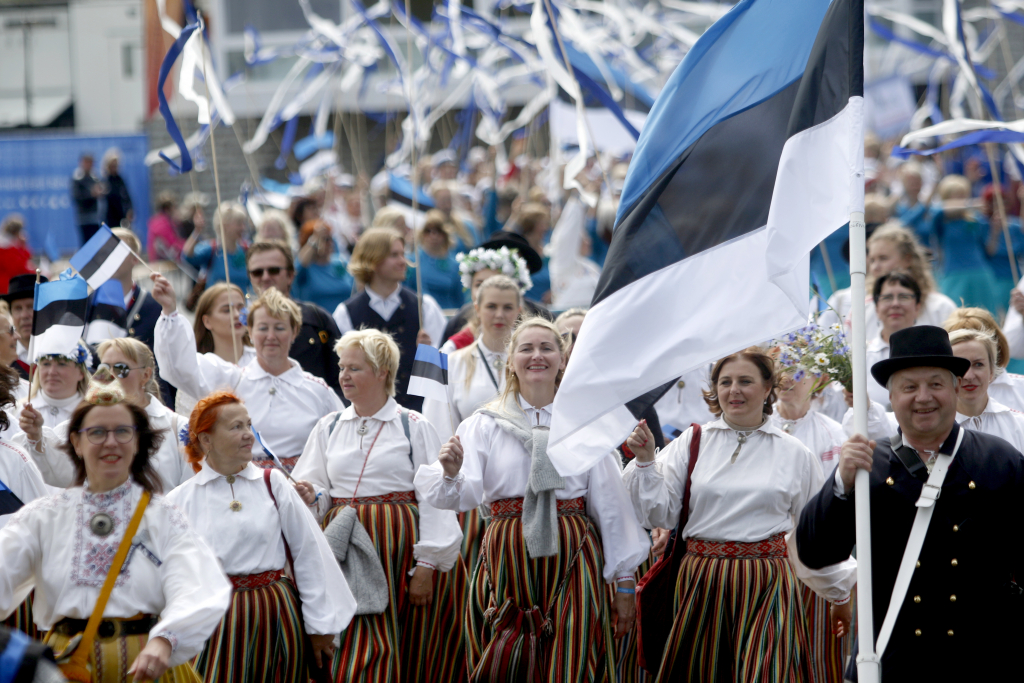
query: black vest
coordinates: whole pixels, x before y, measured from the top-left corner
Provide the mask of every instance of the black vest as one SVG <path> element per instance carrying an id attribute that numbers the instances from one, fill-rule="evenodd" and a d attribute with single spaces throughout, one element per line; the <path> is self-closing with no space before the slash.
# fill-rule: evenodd
<path id="1" fill-rule="evenodd" d="M 353 329 L 371 328 L 390 333 L 399 347 L 400 357 L 398 373 L 396 379 L 396 402 L 410 410 L 421 411 L 423 398 L 406 394 L 417 346 L 417 338 L 420 327 L 416 293 L 402 285 L 400 292 L 401 304 L 390 319 L 386 321 L 369 306 L 369 295 L 365 290 L 347 300 L 345 304 Z"/>

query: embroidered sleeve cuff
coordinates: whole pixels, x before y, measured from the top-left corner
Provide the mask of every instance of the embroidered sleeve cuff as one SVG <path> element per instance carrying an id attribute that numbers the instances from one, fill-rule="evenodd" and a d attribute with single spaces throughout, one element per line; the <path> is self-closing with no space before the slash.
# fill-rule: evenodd
<path id="1" fill-rule="evenodd" d="M 172 631 L 155 631 L 150 633 L 150 639 L 161 637 L 167 640 L 170 644 L 172 649 L 172 653 L 177 650 L 178 644 L 178 638 Z"/>
<path id="2" fill-rule="evenodd" d="M 460 472 L 456 477 L 452 478 L 447 476 L 443 476 L 444 492 L 446 496 L 458 495 L 461 491 L 462 483 L 465 479 L 465 475 Z"/>
<path id="3" fill-rule="evenodd" d="M 423 560 L 419 560 L 416 562 L 416 566 L 429 568 L 430 569 L 435 570 L 438 568 L 434 564 L 427 562 Z"/>
<path id="4" fill-rule="evenodd" d="M 838 600 L 832 601 L 833 605 L 839 606 L 847 604 L 851 600 L 851 596 L 849 593 L 846 597 Z"/>
<path id="5" fill-rule="evenodd" d="M 645 462 L 635 461 L 635 466 L 638 470 L 642 469 L 646 469 L 656 464 L 656 460 L 651 460 L 653 461 Z"/>

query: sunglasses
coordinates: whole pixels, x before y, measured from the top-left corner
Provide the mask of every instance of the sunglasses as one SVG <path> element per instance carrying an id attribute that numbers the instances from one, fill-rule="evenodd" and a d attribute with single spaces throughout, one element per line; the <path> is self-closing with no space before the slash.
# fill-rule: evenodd
<path id="1" fill-rule="evenodd" d="M 256 268 L 249 270 L 250 277 L 259 279 L 263 276 L 265 271 L 271 277 L 277 277 L 283 270 L 281 267 L 269 267 L 267 268 Z"/>
<path id="2" fill-rule="evenodd" d="M 108 370 L 111 374 L 120 379 L 124 379 L 128 377 L 131 371 L 145 368 L 141 367 L 132 368 L 125 363 L 114 363 L 113 365 L 105 363 L 101 363 L 97 368 L 97 372 L 103 369 Z"/>

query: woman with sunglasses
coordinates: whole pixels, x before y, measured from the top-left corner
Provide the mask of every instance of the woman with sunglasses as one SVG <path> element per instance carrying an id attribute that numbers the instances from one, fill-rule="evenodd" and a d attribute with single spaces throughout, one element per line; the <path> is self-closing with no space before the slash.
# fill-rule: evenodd
<path id="1" fill-rule="evenodd" d="M 168 434 L 154 453 L 151 462 L 164 491 L 169 491 L 193 476 L 193 471 L 187 462 L 183 445 L 180 440 L 180 431 L 189 422 L 162 404 L 159 399 L 160 391 L 155 379 L 155 360 L 148 347 L 138 340 L 127 338 L 107 339 L 99 345 L 97 352 L 101 362 L 94 377 L 103 384 L 118 380 L 128 399 L 145 410 L 154 429 L 168 430 Z M 74 478 L 74 467 L 60 447 L 68 438 L 68 421 L 51 428 L 44 426 L 38 418 L 30 421 L 23 417 L 23 432 L 14 437 L 15 442 L 33 454 L 39 467 L 54 486 L 69 487 Z"/>
<path id="2" fill-rule="evenodd" d="M 159 680 L 165 683 L 196 683 L 198 679 L 188 662 L 199 652 L 230 604 L 231 588 L 212 550 L 191 527 L 183 514 L 163 499 L 151 461 L 164 435 L 152 429 L 146 411 L 127 399 L 116 382 L 106 385 L 95 384 L 74 411 L 68 429 L 70 436 L 63 448 L 75 471 L 72 488 L 31 502 L 17 512 L 0 532 L 0 617 L 8 616 L 34 587 L 34 619 L 38 627 L 50 630 L 45 641 L 60 657 L 70 655 L 81 677 L 94 683 L 136 683 Z M 112 565 L 134 517 L 139 532 L 129 537 L 131 548 L 118 571 Z M 91 616 L 98 611 L 102 619 L 91 643 L 78 640 Z M 108 576 L 116 577 L 111 591 L 101 591 Z"/>
<path id="3" fill-rule="evenodd" d="M 301 308 L 274 287 L 267 288 L 249 307 L 247 324 L 256 352 L 256 361 L 244 367 L 192 352 L 195 343 L 190 326 L 177 312 L 177 298 L 172 286 L 163 276 L 153 273 L 152 297 L 161 304 L 163 311 L 156 328 L 155 354 L 164 379 L 179 389 L 200 398 L 220 389 L 230 389 L 245 402 L 265 448 L 254 447 L 255 464 L 264 467 L 272 466 L 272 457 L 277 455 L 287 471 L 291 471 L 302 452 L 308 437 L 319 419 L 343 407 L 339 398 L 323 380 L 305 371 L 289 354 L 301 326 Z"/>

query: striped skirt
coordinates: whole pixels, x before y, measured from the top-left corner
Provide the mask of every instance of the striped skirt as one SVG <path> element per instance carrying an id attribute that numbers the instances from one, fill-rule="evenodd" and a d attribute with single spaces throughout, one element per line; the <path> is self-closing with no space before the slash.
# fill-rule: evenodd
<path id="1" fill-rule="evenodd" d="M 856 623 L 855 617 L 851 624 L 851 632 L 839 639 L 831 630 L 830 603 L 816 594 L 805 585 L 801 584 L 801 598 L 808 625 L 810 645 L 809 664 L 814 673 L 814 678 L 817 683 L 842 683 L 846 659 L 851 655 Z"/>
<path id="2" fill-rule="evenodd" d="M 234 585 L 231 606 L 201 652 L 192 662 L 196 671 L 207 683 L 257 683 L 264 682 L 287 683 L 306 680 L 306 642 L 304 638 L 299 595 L 294 583 L 279 570 L 245 577 L 229 577 Z"/>
<path id="3" fill-rule="evenodd" d="M 608 681 L 613 677 L 615 646 L 612 639 L 609 593 L 602 577 L 603 555 L 600 537 L 586 515 L 584 498 L 558 502 L 559 555 L 551 557 L 529 559 L 524 542 L 521 517 L 516 514 L 515 505 L 503 500 L 492 504 L 492 519 L 488 522 L 482 545 L 483 560 L 478 564 L 470 590 L 470 605 L 466 626 L 467 658 L 471 672 L 481 678 L 486 667 L 493 683 L 536 680 L 562 683 Z M 540 639 L 539 649 L 532 658 L 525 653 L 505 659 L 496 666 L 493 648 L 503 648 L 504 638 L 497 638 L 484 612 L 501 607 L 509 598 L 521 611 L 538 607 L 543 614 L 551 613 L 551 632 Z M 560 592 L 555 594 L 579 547 L 580 552 Z M 528 670 L 531 659 L 539 670 Z"/>
<path id="4" fill-rule="evenodd" d="M 93 674 L 93 683 L 130 683 L 135 676 L 127 673 L 149 639 L 147 634 L 140 634 L 107 638 L 95 637 L 92 650 L 87 661 L 88 668 Z M 196 673 L 190 664 L 186 663 L 170 669 L 155 683 L 201 683 L 202 679 Z M 73 636 L 53 631 L 46 636 L 45 643 L 55 652 L 59 652 L 65 648 Z"/>
<path id="5" fill-rule="evenodd" d="M 354 502 L 358 516 L 379 554 L 389 588 L 389 605 L 381 615 L 356 615 L 348 629 L 341 634 L 341 643 L 335 654 L 333 676 L 336 683 L 363 682 L 449 683 L 466 680 L 465 647 L 461 636 L 465 609 L 466 579 L 465 567 L 461 560 L 448 572 L 435 571 L 432 601 L 427 607 L 412 606 L 408 599 L 409 571 L 415 566 L 413 547 L 418 538 L 418 508 L 413 491 L 368 498 L 357 498 Z M 325 528 L 343 507 L 354 501 L 337 499 L 322 523 Z"/>
<path id="6" fill-rule="evenodd" d="M 808 664 L 809 636 L 798 583 L 787 557 L 784 535 L 780 534 L 757 543 L 717 542 L 687 539 L 687 552 L 681 563 L 675 593 L 678 607 L 657 678 L 658 682 L 689 681 L 696 683 L 812 683 L 816 681 Z"/>
<path id="7" fill-rule="evenodd" d="M 1 622 L 4 627 L 24 633 L 34 640 L 41 640 L 44 634 L 38 629 L 34 622 L 32 604 L 34 593 L 30 593 L 28 597 L 21 603 L 9 617 Z"/>
<path id="8" fill-rule="evenodd" d="M 615 666 L 617 683 L 646 683 L 654 677 L 640 666 L 638 656 L 638 632 L 635 624 L 616 644 Z M 649 570 L 653 562 L 650 556 L 637 568 L 636 576 L 641 577 Z M 616 585 L 612 583 L 609 587 L 610 600 L 614 600 Z"/>
<path id="9" fill-rule="evenodd" d="M 467 512 L 459 513 L 459 522 L 463 532 L 463 540 L 461 552 L 467 571 L 471 574 L 475 571 L 479 558 L 481 545 L 486 526 L 484 519 L 477 507 Z"/>

